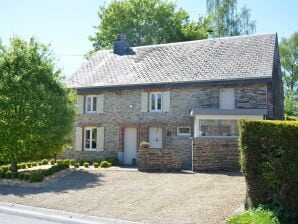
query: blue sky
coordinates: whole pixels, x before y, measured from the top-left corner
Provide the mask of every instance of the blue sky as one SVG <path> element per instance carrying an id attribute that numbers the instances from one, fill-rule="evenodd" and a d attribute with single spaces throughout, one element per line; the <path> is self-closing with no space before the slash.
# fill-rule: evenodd
<path id="1" fill-rule="evenodd" d="M 88 36 L 93 34 L 95 29 L 92 27 L 98 24 L 97 12 L 100 6 L 105 2 L 109 3 L 109 0 L 0 0 L 0 38 L 3 44 L 8 44 L 9 38 L 15 35 L 27 39 L 34 35 L 39 41 L 47 44 L 51 44 L 53 50 L 58 60 L 57 64 L 62 70 L 63 74 L 68 76 L 76 70 L 84 60 L 83 55 L 91 49 L 91 43 L 88 39 Z M 261 0 L 237 0 L 240 7 L 245 5 L 252 10 L 252 18 L 256 20 L 257 34 L 270 33 L 277 32 L 279 37 L 287 37 L 298 30 L 298 0 Z M 205 5 L 206 0 L 176 0 L 177 5 L 187 10 L 193 19 L 197 18 L 199 14 L 203 16 L 206 14 Z"/>

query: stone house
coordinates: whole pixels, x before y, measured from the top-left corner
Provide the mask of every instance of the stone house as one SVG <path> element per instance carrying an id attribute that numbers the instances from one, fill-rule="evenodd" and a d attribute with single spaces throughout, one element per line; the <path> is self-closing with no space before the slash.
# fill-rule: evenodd
<path id="1" fill-rule="evenodd" d="M 283 93 L 279 57 L 277 34 L 272 34 L 262 35 L 228 37 L 130 48 L 128 42 L 123 38 L 119 37 L 113 44 L 113 50 L 98 51 L 71 76 L 67 82 L 68 87 L 77 91 L 78 97 L 78 109 L 80 114 L 77 118 L 74 129 L 74 140 L 73 149 L 65 152 L 63 156 L 85 159 L 103 159 L 113 156 L 117 157 L 122 165 L 131 165 L 137 163 L 159 168 L 163 166 L 180 166 L 184 169 L 202 170 L 233 169 L 238 169 L 238 149 L 237 145 L 238 133 L 237 120 L 242 119 L 283 119 Z M 141 151 L 139 147 L 141 141 L 149 142 L 149 151 L 155 151 L 157 156 L 166 151 L 168 156 L 161 157 L 160 164 L 146 155 L 140 155 Z M 142 158 L 148 161 L 138 161 Z M 175 155 L 170 155 L 172 151 Z"/>

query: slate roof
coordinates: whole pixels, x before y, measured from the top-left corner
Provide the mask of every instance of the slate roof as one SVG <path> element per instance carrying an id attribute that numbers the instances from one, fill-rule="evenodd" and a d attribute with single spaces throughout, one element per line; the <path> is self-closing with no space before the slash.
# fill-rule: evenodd
<path id="1" fill-rule="evenodd" d="M 111 50 L 98 51 L 71 76 L 67 81 L 67 87 L 72 88 L 122 86 L 127 86 L 145 84 L 214 81 L 227 80 L 256 79 L 272 77 L 274 51 L 275 51 L 276 34 L 267 34 L 265 35 L 258 35 L 218 38 L 185 42 L 137 47 L 132 48 L 133 54 L 120 56 L 116 54 Z"/>

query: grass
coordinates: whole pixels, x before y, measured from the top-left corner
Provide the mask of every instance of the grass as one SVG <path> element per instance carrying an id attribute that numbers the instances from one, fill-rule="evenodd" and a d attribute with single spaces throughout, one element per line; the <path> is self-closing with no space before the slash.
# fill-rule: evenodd
<path id="1" fill-rule="evenodd" d="M 227 224 L 278 224 L 280 223 L 276 215 L 273 211 L 266 209 L 263 208 L 263 207 L 259 207 L 255 209 L 250 209 L 240 214 L 234 216 L 228 219 Z"/>

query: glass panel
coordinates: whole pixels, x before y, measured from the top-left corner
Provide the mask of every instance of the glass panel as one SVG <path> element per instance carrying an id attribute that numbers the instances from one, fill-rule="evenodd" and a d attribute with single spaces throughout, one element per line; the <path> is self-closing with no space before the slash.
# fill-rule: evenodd
<path id="1" fill-rule="evenodd" d="M 96 108 L 97 98 L 95 97 L 93 97 L 93 111 L 96 112 Z"/>
<path id="2" fill-rule="evenodd" d="M 91 130 L 86 130 L 85 134 L 86 132 L 85 141 L 85 148 L 90 148 L 90 134 Z"/>
<path id="3" fill-rule="evenodd" d="M 155 110 L 155 94 L 151 94 L 151 110 Z"/>
<path id="4" fill-rule="evenodd" d="M 190 134 L 190 128 L 186 127 L 180 127 L 182 128 L 178 128 L 178 134 Z"/>
<path id="5" fill-rule="evenodd" d="M 96 145 L 97 147 L 96 142 L 97 134 L 97 130 L 98 129 L 94 128 L 92 130 L 92 148 L 95 149 L 96 149 Z"/>
<path id="6" fill-rule="evenodd" d="M 92 101 L 91 97 L 87 97 L 87 111 L 90 112 L 91 110 L 91 99 Z"/>
<path id="7" fill-rule="evenodd" d="M 200 136 L 237 136 L 239 135 L 238 130 L 238 121 L 236 120 L 201 120 L 199 121 L 200 125 Z"/>
<path id="8" fill-rule="evenodd" d="M 156 94 L 157 96 L 157 110 L 161 110 L 161 94 Z"/>

